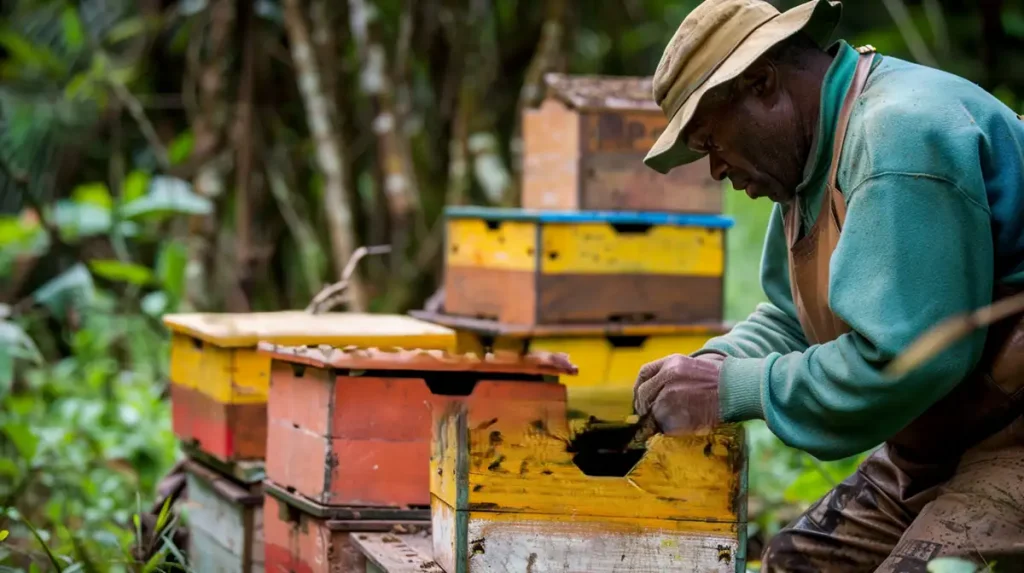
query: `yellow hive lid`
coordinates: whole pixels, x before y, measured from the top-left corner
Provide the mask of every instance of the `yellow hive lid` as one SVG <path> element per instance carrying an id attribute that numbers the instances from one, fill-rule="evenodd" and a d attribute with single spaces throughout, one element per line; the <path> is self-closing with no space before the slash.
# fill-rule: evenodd
<path id="1" fill-rule="evenodd" d="M 449 328 L 402 315 L 351 313 L 329 313 L 314 315 L 301 311 L 281 311 L 256 313 L 197 313 L 164 315 L 163 321 L 173 332 L 191 336 L 224 347 L 254 347 L 261 341 L 284 345 L 318 345 L 376 347 L 396 347 L 453 350 L 456 343 L 456 333 Z"/>

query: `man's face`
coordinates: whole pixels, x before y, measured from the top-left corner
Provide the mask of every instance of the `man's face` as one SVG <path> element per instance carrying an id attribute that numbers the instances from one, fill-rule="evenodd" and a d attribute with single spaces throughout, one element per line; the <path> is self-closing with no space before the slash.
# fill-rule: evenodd
<path id="1" fill-rule="evenodd" d="M 689 148 L 709 155 L 711 176 L 718 181 L 728 177 L 734 188 L 745 191 L 751 198 L 767 197 L 776 202 L 787 202 L 793 198 L 797 186 L 802 180 L 804 167 L 809 151 L 807 143 L 802 142 L 792 97 L 780 88 L 775 67 L 769 62 L 756 63 L 741 76 L 708 92 L 702 99 L 683 134 L 684 140 Z"/>

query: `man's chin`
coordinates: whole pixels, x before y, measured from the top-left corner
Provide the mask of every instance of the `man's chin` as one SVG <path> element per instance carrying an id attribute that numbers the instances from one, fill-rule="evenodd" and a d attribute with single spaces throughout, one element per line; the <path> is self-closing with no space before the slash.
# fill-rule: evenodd
<path id="1" fill-rule="evenodd" d="M 762 197 L 767 197 L 771 198 L 771 195 L 770 191 L 763 188 L 759 185 L 754 183 L 750 183 L 743 191 L 749 198 L 754 199 L 758 199 Z"/>
<path id="2" fill-rule="evenodd" d="M 772 201 L 778 203 L 785 202 L 787 199 L 784 193 L 780 193 L 774 186 L 767 186 L 755 183 L 750 183 L 744 190 L 745 194 L 750 198 L 755 200 L 762 198 L 767 198 Z"/>

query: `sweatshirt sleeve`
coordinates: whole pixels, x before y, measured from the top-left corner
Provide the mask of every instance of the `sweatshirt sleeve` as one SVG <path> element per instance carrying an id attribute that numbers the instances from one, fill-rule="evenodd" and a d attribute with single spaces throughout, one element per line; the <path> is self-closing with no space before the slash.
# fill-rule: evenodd
<path id="1" fill-rule="evenodd" d="M 802 329 L 796 317 L 789 286 L 786 246 L 780 207 L 775 205 L 768 226 L 762 257 L 761 284 L 769 302 L 758 305 L 752 314 L 732 328 L 729 333 L 709 340 L 704 348 L 693 355 L 714 352 L 737 358 L 763 358 L 774 352 L 785 353 L 805 350 L 807 345 Z"/>
<path id="2" fill-rule="evenodd" d="M 838 459 L 866 450 L 892 436 L 949 391 L 966 376 L 980 358 L 986 332 L 976 332 L 924 366 L 896 381 L 883 378 L 880 370 L 917 337 L 943 319 L 990 303 L 993 286 L 993 246 L 989 209 L 950 180 L 929 175 L 889 172 L 868 177 L 849 192 L 847 216 L 840 241 L 831 261 L 830 306 L 853 330 L 831 342 L 812 346 L 803 351 L 777 351 L 762 357 L 727 358 L 722 366 L 722 395 L 739 394 L 751 403 L 750 393 L 758 389 L 764 420 L 787 445 L 805 450 L 822 459 Z M 729 413 L 729 421 L 758 417 L 750 410 Z"/>

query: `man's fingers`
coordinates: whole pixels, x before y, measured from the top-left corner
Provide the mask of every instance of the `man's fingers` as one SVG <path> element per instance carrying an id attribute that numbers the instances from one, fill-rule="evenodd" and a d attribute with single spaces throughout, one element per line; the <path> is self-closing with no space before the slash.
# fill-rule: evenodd
<path id="1" fill-rule="evenodd" d="M 650 412 L 651 407 L 667 383 L 671 381 L 672 373 L 671 369 L 663 368 L 636 388 L 634 399 L 634 408 L 637 414 L 642 416 Z"/>
<path id="2" fill-rule="evenodd" d="M 671 355 L 643 365 L 638 374 L 634 387 L 634 392 L 645 382 L 650 379 L 660 371 L 665 363 L 673 356 Z"/>
<path id="3" fill-rule="evenodd" d="M 634 385 L 634 397 L 633 404 L 634 412 L 639 415 L 644 415 L 648 412 L 649 403 L 641 398 L 641 388 L 655 375 L 661 370 L 663 364 L 667 361 L 669 357 L 664 358 L 645 364 L 641 367 Z"/>

